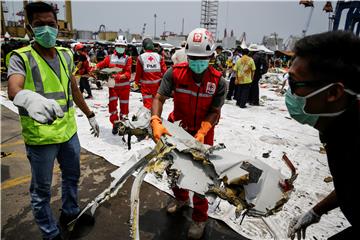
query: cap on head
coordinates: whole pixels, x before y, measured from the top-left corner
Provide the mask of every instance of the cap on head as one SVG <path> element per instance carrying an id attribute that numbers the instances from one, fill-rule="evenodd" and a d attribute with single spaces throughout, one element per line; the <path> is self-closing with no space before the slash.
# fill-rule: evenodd
<path id="1" fill-rule="evenodd" d="M 146 50 L 152 50 L 154 49 L 154 45 L 153 41 L 149 38 L 145 38 L 142 43 L 143 48 Z"/>
<path id="2" fill-rule="evenodd" d="M 74 50 L 77 51 L 82 50 L 84 47 L 85 46 L 81 43 L 79 43 L 75 45 Z"/>
<path id="3" fill-rule="evenodd" d="M 181 43 L 181 47 L 185 47 L 187 42 L 186 41 L 182 41 Z"/>
<path id="4" fill-rule="evenodd" d="M 194 56 L 205 57 L 210 56 L 213 54 L 215 47 L 215 42 L 213 38 L 212 33 L 206 29 L 202 28 L 197 28 L 190 32 L 187 39 L 187 43 L 185 47 L 185 51 L 188 56 Z"/>

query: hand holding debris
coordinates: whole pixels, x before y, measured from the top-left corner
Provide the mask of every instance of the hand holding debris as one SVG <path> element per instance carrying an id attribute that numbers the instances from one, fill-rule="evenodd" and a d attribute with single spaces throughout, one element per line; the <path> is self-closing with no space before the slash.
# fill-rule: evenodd
<path id="1" fill-rule="evenodd" d="M 307 212 L 299 216 L 298 216 L 291 220 L 289 225 L 288 232 L 288 236 L 292 239 L 296 238 L 295 237 L 295 232 L 297 235 L 297 239 L 300 240 L 302 235 L 303 240 L 306 236 L 306 228 L 311 225 L 320 221 L 321 216 L 320 216 L 313 211 L 313 209 L 312 209 Z"/>
<path id="2" fill-rule="evenodd" d="M 171 135 L 168 131 L 162 124 L 162 122 L 159 116 L 155 115 L 153 115 L 150 120 L 151 126 L 153 133 L 153 138 L 155 142 L 158 142 L 160 140 L 161 136 L 166 135 L 164 134 L 171 136 Z"/>
<path id="3" fill-rule="evenodd" d="M 204 121 L 201 123 L 201 127 L 196 134 L 195 137 L 196 140 L 202 143 L 204 143 L 204 139 L 208 132 L 212 127 L 211 123 L 206 121 Z"/>

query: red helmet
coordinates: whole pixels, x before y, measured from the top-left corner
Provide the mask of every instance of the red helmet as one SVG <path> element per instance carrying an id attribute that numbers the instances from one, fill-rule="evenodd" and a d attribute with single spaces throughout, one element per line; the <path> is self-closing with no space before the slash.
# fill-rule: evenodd
<path id="1" fill-rule="evenodd" d="M 74 50 L 76 51 L 80 50 L 84 48 L 84 45 L 82 43 L 78 43 L 77 45 L 76 43 Z"/>

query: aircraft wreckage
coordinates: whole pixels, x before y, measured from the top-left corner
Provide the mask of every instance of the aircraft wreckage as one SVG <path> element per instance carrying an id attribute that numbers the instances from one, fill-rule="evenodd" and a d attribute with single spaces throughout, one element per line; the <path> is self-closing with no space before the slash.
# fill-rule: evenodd
<path id="1" fill-rule="evenodd" d="M 110 198 L 115 196 L 129 177 L 137 171 L 137 174 L 132 186 L 130 198 L 131 202 L 130 233 L 132 239 L 140 239 L 139 230 L 139 220 L 140 188 L 146 174 L 150 173 L 161 179 L 165 173 L 170 187 L 176 185 L 213 199 L 218 197 L 227 201 L 236 207 L 235 212 L 236 217 L 248 215 L 255 217 L 265 217 L 281 210 L 282 206 L 286 203 L 293 188 L 293 183 L 297 176 L 296 171 L 289 159 L 284 154 L 283 159 L 291 171 L 291 175 L 288 179 L 278 171 L 261 161 L 251 157 L 227 151 L 224 144 L 210 146 L 202 144 L 196 140 L 176 123 L 172 123 L 163 119 L 163 124 L 172 135 L 161 138 L 154 149 L 147 148 L 138 152 L 138 159 L 134 156 L 121 168 L 121 172 L 109 187 L 100 194 L 83 209 L 78 218 L 85 212 L 90 209 L 93 216 L 98 206 Z M 119 131 L 120 135 L 129 134 L 145 136 L 149 130 L 150 111 L 141 108 L 138 113 L 131 119 L 123 123 Z M 77 219 L 68 224 L 69 231 L 73 227 Z"/>

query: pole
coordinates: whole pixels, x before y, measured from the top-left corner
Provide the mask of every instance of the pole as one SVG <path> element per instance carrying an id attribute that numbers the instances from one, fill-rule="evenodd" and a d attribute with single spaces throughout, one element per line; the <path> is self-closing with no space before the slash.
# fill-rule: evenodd
<path id="1" fill-rule="evenodd" d="M 329 12 L 329 22 L 328 31 L 331 31 L 332 29 L 332 19 L 331 12 Z"/>
<path id="2" fill-rule="evenodd" d="M 4 1 L 0 1 L 1 15 L 1 35 L 5 35 L 6 31 L 6 27 L 4 15 L 3 2 Z"/>
<path id="3" fill-rule="evenodd" d="M 184 18 L 182 18 L 182 28 L 181 35 L 185 34 L 184 33 Z"/>
<path id="4" fill-rule="evenodd" d="M 71 1 L 65 1 L 65 6 L 66 10 L 65 15 L 67 17 L 65 17 L 68 24 L 68 30 L 71 31 L 73 30 L 72 17 L 72 8 Z"/>
<path id="5" fill-rule="evenodd" d="M 164 26 L 163 34 L 165 34 L 166 26 L 166 21 L 163 22 Z"/>
<path id="6" fill-rule="evenodd" d="M 311 7 L 307 21 L 305 27 L 303 31 L 303 37 L 305 37 L 309 27 L 313 12 L 314 8 L 315 7 Z"/>
<path id="7" fill-rule="evenodd" d="M 154 17 L 154 41 L 156 37 L 156 18 L 157 16 L 155 12 Z"/>
<path id="8" fill-rule="evenodd" d="M 28 3 L 28 2 L 29 1 L 25 0 L 23 2 L 23 8 L 25 19 L 24 23 L 24 27 L 27 27 L 25 26 L 30 23 L 28 23 L 28 18 L 25 12 L 25 8 Z"/>

